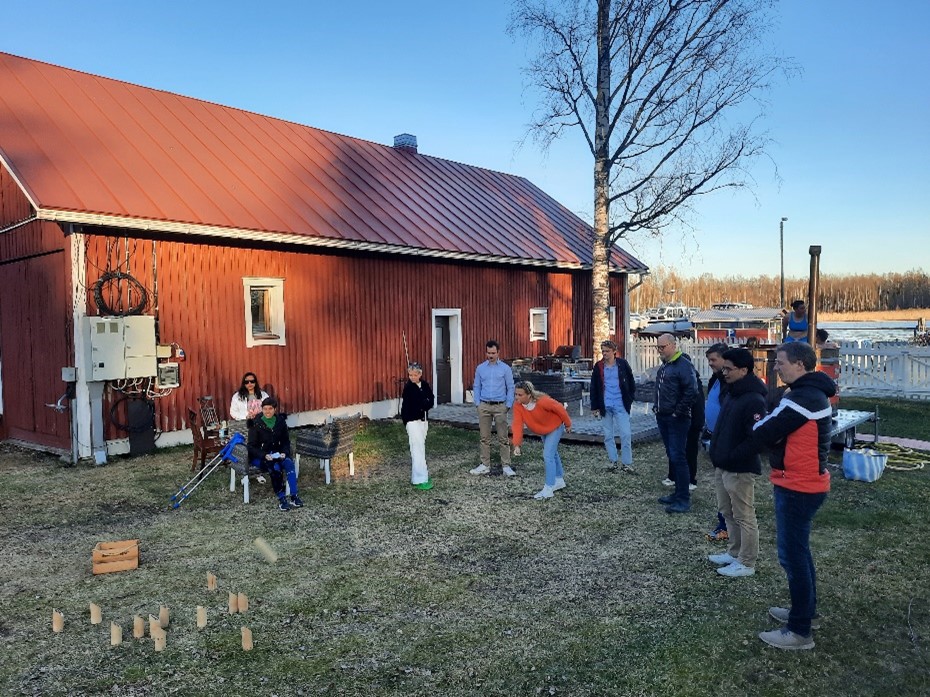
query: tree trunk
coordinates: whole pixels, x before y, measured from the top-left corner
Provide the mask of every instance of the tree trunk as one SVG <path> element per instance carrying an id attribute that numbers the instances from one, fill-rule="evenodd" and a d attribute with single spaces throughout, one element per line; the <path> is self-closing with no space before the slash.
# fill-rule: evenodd
<path id="1" fill-rule="evenodd" d="M 601 342 L 609 338 L 609 324 L 608 309 L 610 304 L 608 264 L 609 210 L 609 182 L 611 161 L 609 155 L 609 99 L 611 83 L 611 63 L 609 34 L 610 0 L 598 0 L 597 33 L 597 85 L 594 144 L 594 236 L 592 266 L 593 332 L 594 344 L 591 355 L 599 359 Z M 625 307 L 617 305 L 617 327 L 626 326 L 622 319 Z"/>

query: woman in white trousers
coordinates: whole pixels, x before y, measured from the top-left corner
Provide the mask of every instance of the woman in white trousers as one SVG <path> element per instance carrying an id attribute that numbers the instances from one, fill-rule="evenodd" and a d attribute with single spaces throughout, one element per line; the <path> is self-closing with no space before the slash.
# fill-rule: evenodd
<path id="1" fill-rule="evenodd" d="M 422 490 L 431 489 L 433 485 L 429 477 L 425 454 L 425 442 L 428 429 L 427 413 L 434 405 L 434 395 L 428 382 L 422 378 L 423 372 L 420 363 L 412 362 L 408 366 L 408 379 L 405 384 L 402 396 L 401 417 L 407 431 L 412 463 L 411 482 L 415 488 Z"/>

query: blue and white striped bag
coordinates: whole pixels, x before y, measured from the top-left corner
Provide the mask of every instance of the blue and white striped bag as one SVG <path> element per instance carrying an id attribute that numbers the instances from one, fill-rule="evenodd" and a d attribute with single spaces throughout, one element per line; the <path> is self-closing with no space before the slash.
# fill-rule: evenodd
<path id="1" fill-rule="evenodd" d="M 880 478 L 887 463 L 888 456 L 875 450 L 869 449 L 848 449 L 844 449 L 842 465 L 845 478 L 858 481 L 873 482 Z"/>

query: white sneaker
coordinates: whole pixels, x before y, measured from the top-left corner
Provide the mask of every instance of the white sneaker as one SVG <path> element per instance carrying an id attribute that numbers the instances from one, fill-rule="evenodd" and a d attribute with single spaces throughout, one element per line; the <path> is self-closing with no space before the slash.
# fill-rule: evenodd
<path id="1" fill-rule="evenodd" d="M 690 484 L 689 482 L 689 491 L 693 491 L 697 489 L 697 484 Z"/>
<path id="2" fill-rule="evenodd" d="M 668 479 L 670 478 L 664 478 L 661 483 L 665 486 L 670 487 L 671 487 L 675 485 L 675 481 Z"/>
<path id="3" fill-rule="evenodd" d="M 486 474 L 490 472 L 490 468 L 487 465 L 481 464 L 480 465 L 470 470 L 469 469 L 469 473 L 473 475 L 481 475 Z"/>
<path id="4" fill-rule="evenodd" d="M 734 562 L 726 566 L 718 568 L 716 573 L 729 577 L 741 577 L 754 575 L 755 571 L 754 567 L 748 567 L 737 561 Z"/>
<path id="5" fill-rule="evenodd" d="M 554 497 L 554 491 L 553 487 L 544 486 L 542 490 L 536 493 L 533 498 L 536 499 L 546 499 Z"/>
<path id="6" fill-rule="evenodd" d="M 722 566 L 726 566 L 738 561 L 736 557 L 734 557 L 727 552 L 708 555 L 708 560 L 717 565 Z"/>
<path id="7" fill-rule="evenodd" d="M 555 483 L 552 488 L 552 491 L 557 491 L 565 488 L 566 486 L 564 478 L 556 478 Z"/>
<path id="8" fill-rule="evenodd" d="M 517 474 L 512 468 L 511 466 L 503 466 L 502 470 L 504 475 L 511 477 L 516 476 Z"/>

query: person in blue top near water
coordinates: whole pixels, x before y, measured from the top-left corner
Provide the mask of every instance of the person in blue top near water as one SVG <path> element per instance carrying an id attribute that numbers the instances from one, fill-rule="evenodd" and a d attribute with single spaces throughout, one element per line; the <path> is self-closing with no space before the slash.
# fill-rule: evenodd
<path id="1" fill-rule="evenodd" d="M 795 341 L 808 343 L 808 331 L 809 323 L 804 300 L 796 300 L 791 303 L 792 311 L 783 320 L 783 328 L 784 342 L 786 343 Z"/>

